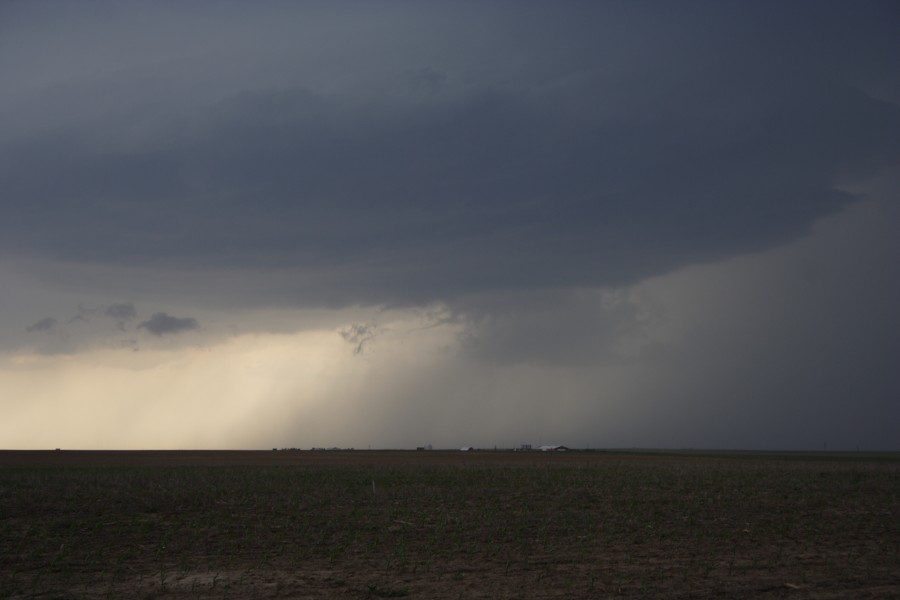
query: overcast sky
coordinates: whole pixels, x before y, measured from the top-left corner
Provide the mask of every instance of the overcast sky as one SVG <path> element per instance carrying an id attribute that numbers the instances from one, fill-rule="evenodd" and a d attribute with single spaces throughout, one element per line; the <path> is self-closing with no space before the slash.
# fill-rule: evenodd
<path id="1" fill-rule="evenodd" d="M 482 446 L 559 443 L 575 447 L 802 449 L 900 449 L 900 269 L 900 9 L 895 2 L 294 2 L 85 2 L 0 3 L 0 448 L 201 448 Z"/>

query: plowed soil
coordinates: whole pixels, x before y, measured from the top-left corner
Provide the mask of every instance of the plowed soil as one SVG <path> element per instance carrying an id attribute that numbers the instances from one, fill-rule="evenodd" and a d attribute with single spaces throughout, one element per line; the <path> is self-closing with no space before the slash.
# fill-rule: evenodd
<path id="1" fill-rule="evenodd" d="M 900 454 L 872 454 L 541 452 L 344 451 L 146 452 L 0 451 L 0 598 L 549 598 L 900 598 Z"/>

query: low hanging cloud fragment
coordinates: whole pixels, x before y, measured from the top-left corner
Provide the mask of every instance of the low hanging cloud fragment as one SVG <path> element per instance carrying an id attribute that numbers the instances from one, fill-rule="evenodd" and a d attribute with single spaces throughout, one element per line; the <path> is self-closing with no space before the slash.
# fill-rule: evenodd
<path id="1" fill-rule="evenodd" d="M 376 336 L 378 332 L 376 325 L 366 324 L 353 324 L 340 330 L 339 333 L 344 340 L 354 345 L 354 355 L 361 355 L 365 350 L 367 343 L 371 342 Z"/>
<path id="2" fill-rule="evenodd" d="M 159 336 L 170 334 L 174 334 L 199 329 L 199 322 L 194 318 L 180 318 L 169 315 L 164 312 L 159 312 L 154 314 L 151 318 L 139 324 L 138 329 L 145 329 L 154 335 Z"/>
<path id="3" fill-rule="evenodd" d="M 46 317 L 26 328 L 26 331 L 32 333 L 49 332 L 55 329 L 58 324 L 57 319 L 50 317 Z"/>
<path id="4" fill-rule="evenodd" d="M 77 314 L 76 314 L 67 320 L 67 324 L 80 323 L 89 323 L 94 315 L 95 315 L 103 309 L 97 308 L 90 308 L 79 305 Z"/>
<path id="5" fill-rule="evenodd" d="M 104 314 L 106 316 L 117 320 L 124 321 L 130 320 L 136 318 L 137 314 L 134 304 L 129 302 L 125 303 L 112 304 L 106 307 Z"/>

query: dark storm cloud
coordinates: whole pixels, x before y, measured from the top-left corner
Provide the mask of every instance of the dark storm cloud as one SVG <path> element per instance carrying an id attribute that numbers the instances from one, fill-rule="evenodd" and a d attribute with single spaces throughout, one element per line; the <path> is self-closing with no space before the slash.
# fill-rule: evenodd
<path id="1" fill-rule="evenodd" d="M 152 315 L 148 320 L 144 321 L 138 325 L 138 329 L 145 329 L 154 335 L 159 336 L 193 330 L 199 329 L 199 324 L 197 320 L 193 318 L 180 318 L 169 315 L 163 312 L 159 312 Z"/>
<path id="2" fill-rule="evenodd" d="M 42 319 L 30 326 L 26 328 L 26 331 L 31 332 L 46 332 L 54 330 L 58 324 L 57 319 L 51 317 L 47 317 Z"/>
<path id="3" fill-rule="evenodd" d="M 133 62 L 68 80 L 62 85 L 13 90 L 30 101 L 0 105 L 6 117 L 25 116 L 0 142 L 0 252 L 134 268 L 286 270 L 294 303 L 327 305 L 424 303 L 478 292 L 626 284 L 682 266 L 764 248 L 803 234 L 811 222 L 854 201 L 833 186 L 842 179 L 869 175 L 900 157 L 900 108 L 870 94 L 897 62 L 884 53 L 899 49 L 886 18 L 890 4 L 822 9 L 819 4 L 690 4 L 687 11 L 660 4 L 566 6 L 515 3 L 485 9 L 392 5 L 379 17 L 280 7 L 252 15 L 250 27 L 279 23 L 265 44 L 242 41 L 229 55 L 215 36 L 249 16 L 232 6 L 192 43 L 180 37 L 171 45 L 193 59 L 203 50 L 206 62 L 154 60 L 161 49 L 139 53 Z M 296 47 L 286 42 L 321 21 L 338 28 L 336 36 Z M 272 290 L 260 289 L 256 301 L 266 303 Z"/>

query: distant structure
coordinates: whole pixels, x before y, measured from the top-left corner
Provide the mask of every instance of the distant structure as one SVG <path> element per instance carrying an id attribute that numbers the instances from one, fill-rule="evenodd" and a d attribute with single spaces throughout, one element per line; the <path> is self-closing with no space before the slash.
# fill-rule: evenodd
<path id="1" fill-rule="evenodd" d="M 468 452 L 473 450 L 473 447 L 469 446 L 466 446 L 459 449 L 463 452 Z"/>
<path id="2" fill-rule="evenodd" d="M 568 451 L 569 449 L 568 447 L 560 445 L 542 445 L 539 449 L 544 452 L 559 452 Z"/>

